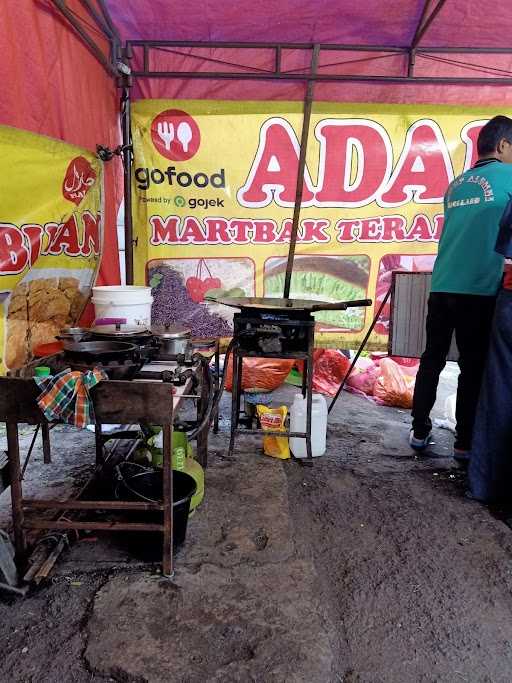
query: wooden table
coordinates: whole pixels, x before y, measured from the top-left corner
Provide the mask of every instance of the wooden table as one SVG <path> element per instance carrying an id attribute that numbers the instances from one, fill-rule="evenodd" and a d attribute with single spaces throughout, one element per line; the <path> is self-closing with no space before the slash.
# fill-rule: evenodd
<path id="1" fill-rule="evenodd" d="M 159 531 L 163 533 L 162 570 L 164 576 L 173 576 L 173 522 L 172 517 L 173 495 L 173 479 L 171 463 L 173 420 L 182 400 L 190 389 L 191 382 L 180 387 L 175 387 L 170 383 L 158 381 L 111 381 L 101 382 L 90 391 L 97 425 L 96 434 L 96 458 L 99 465 L 103 450 L 101 424 L 147 424 L 163 426 L 163 503 L 115 501 L 79 500 L 61 501 L 23 498 L 18 428 L 19 423 L 44 426 L 47 430 L 49 424 L 36 403 L 40 390 L 31 378 L 0 377 L 0 422 L 6 423 L 14 537 L 17 567 L 23 571 L 27 561 L 26 529 L 97 530 L 128 531 Z M 158 511 L 163 513 L 163 519 L 161 523 L 74 520 L 26 519 L 24 511 L 36 509 L 98 511 Z M 198 461 L 206 467 L 207 441 L 209 425 L 198 436 Z M 49 461 L 49 448 L 45 448 L 45 462 Z M 204 404 L 205 396 L 201 394 L 198 402 Z"/>

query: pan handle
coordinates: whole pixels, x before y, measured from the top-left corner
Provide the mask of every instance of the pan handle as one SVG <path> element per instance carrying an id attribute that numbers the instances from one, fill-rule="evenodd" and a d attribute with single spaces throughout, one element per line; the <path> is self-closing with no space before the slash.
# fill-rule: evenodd
<path id="1" fill-rule="evenodd" d="M 373 302 L 371 299 L 364 299 L 362 300 L 355 300 L 342 302 L 338 302 L 330 304 L 323 304 L 313 305 L 311 308 L 311 312 L 314 312 L 328 310 L 345 310 L 350 307 L 354 307 L 371 306 Z"/>

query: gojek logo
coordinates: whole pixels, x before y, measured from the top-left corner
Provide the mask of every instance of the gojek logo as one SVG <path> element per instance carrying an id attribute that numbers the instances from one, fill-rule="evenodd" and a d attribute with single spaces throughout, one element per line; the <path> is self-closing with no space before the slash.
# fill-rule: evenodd
<path id="1" fill-rule="evenodd" d="M 189 114 L 180 110 L 170 109 L 162 112 L 153 119 L 151 126 L 151 135 L 154 146 L 161 155 L 172 161 L 185 161 L 191 159 L 198 151 L 201 140 L 200 130 L 195 120 Z"/>

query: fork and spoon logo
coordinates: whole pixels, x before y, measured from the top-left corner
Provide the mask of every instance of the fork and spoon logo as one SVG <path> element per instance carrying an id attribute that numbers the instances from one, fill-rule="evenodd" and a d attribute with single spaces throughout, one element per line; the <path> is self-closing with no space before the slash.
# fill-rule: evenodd
<path id="1" fill-rule="evenodd" d="M 184 161 L 190 159 L 197 153 L 200 142 L 200 133 L 199 128 L 195 120 L 185 112 L 178 110 L 166 110 L 158 115 L 153 121 L 151 127 L 151 134 L 153 143 L 160 154 L 173 161 Z"/>

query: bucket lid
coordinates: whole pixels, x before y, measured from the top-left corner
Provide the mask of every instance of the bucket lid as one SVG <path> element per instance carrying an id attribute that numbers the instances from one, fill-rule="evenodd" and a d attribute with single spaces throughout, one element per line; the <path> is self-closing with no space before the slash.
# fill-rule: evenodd
<path id="1" fill-rule="evenodd" d="M 151 326 L 151 333 L 155 336 L 162 339 L 170 339 L 187 338 L 191 337 L 191 329 L 184 326 L 180 324 L 168 324 L 161 326 Z"/>
<path id="2" fill-rule="evenodd" d="M 114 336 L 124 337 L 143 336 L 149 336 L 150 332 L 145 328 L 141 326 L 134 326 L 122 325 L 119 330 L 117 325 L 108 325 L 106 326 L 96 326 L 90 329 L 96 335 L 103 335 L 111 337 Z"/>
<path id="3" fill-rule="evenodd" d="M 126 293 L 147 292 L 151 292 L 151 287 L 146 286 L 132 285 L 105 285 L 103 286 L 95 286 L 92 288 L 93 292 L 106 293 Z"/>

